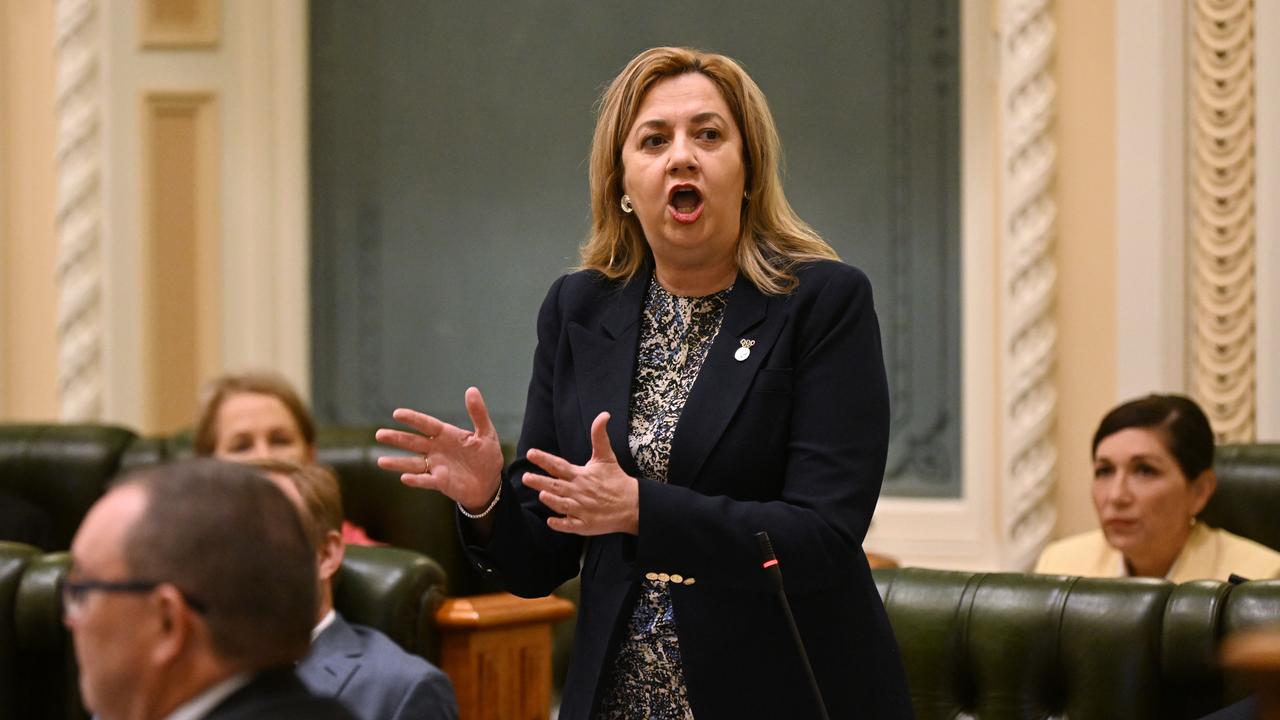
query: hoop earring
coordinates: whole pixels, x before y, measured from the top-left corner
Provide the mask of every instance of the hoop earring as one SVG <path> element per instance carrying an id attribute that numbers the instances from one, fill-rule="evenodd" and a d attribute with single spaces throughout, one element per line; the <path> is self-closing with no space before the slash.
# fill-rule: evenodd
<path id="1" fill-rule="evenodd" d="M 624 194 L 620 200 L 620 206 L 623 212 L 629 214 L 633 212 L 634 208 L 628 195 Z"/>
<path id="2" fill-rule="evenodd" d="M 743 198 L 745 200 L 749 200 L 750 198 L 750 192 L 745 190 L 744 189 Z"/>

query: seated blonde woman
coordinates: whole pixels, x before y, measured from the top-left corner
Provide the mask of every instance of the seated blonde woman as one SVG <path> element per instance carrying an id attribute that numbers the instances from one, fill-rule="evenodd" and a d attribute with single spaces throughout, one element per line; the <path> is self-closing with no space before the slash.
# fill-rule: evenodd
<path id="1" fill-rule="evenodd" d="M 195 455 L 240 462 L 270 459 L 302 464 L 314 464 L 316 428 L 311 414 L 295 389 L 282 377 L 265 371 L 222 375 L 206 386 L 194 438 Z M 381 544 L 369 538 L 363 529 L 346 520 L 341 528 L 345 544 L 369 545 Z"/>
<path id="2" fill-rule="evenodd" d="M 1041 573 L 1102 577 L 1155 577 L 1177 582 L 1205 579 L 1226 581 L 1232 573 L 1249 579 L 1280 578 L 1280 552 L 1220 529 L 1211 528 L 1196 519 L 1216 489 L 1217 480 L 1213 470 L 1214 438 L 1206 414 L 1190 399 L 1176 395 L 1152 395 L 1118 405 L 1103 418 L 1093 438 L 1094 477 L 1091 494 L 1101 528 L 1055 542 L 1044 550 L 1034 571 Z"/>

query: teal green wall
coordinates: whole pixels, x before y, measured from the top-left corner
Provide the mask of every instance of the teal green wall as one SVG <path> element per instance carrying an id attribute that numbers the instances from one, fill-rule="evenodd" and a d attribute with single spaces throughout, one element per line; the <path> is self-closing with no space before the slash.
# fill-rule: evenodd
<path id="1" fill-rule="evenodd" d="M 742 62 L 768 96 L 784 142 L 787 193 L 799 213 L 827 237 L 846 261 L 866 269 L 875 286 L 893 394 L 894 434 L 885 493 L 950 497 L 959 493 L 959 12 L 956 0 L 878 0 L 835 2 L 470 2 L 311 0 L 313 392 L 318 416 L 328 422 L 382 422 L 401 403 L 461 421 L 463 389 L 472 384 L 482 387 L 503 437 L 515 440 L 521 418 L 533 347 L 535 312 L 551 280 L 577 262 L 577 248 L 588 228 L 587 168 L 594 102 L 605 85 L 638 50 L 661 44 L 693 45 L 730 55 Z"/>

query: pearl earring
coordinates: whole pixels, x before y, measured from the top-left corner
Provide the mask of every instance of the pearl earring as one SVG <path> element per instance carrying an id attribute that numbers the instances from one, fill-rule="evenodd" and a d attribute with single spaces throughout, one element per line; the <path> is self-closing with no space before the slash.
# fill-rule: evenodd
<path id="1" fill-rule="evenodd" d="M 629 214 L 633 212 L 634 208 L 628 195 L 624 194 L 620 200 L 620 206 L 623 212 Z"/>

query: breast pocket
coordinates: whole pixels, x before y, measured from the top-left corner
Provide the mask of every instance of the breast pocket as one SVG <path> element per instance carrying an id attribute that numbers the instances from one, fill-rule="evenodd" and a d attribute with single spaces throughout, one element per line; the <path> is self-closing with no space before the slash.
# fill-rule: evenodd
<path id="1" fill-rule="evenodd" d="M 764 368 L 758 371 L 751 387 L 751 393 L 781 393 L 790 394 L 792 390 L 792 379 L 793 371 L 789 368 Z"/>

